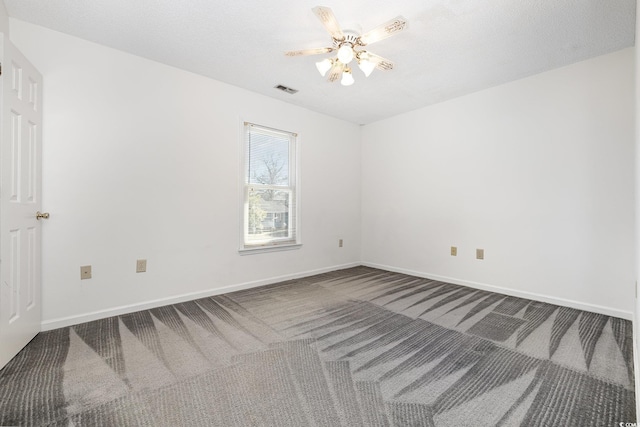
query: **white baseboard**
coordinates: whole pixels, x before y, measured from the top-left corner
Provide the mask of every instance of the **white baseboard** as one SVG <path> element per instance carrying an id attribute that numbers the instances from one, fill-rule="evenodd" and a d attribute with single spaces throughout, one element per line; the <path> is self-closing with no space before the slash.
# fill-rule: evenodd
<path id="1" fill-rule="evenodd" d="M 109 317 L 158 307 L 197 299 L 271 284 L 289 280 L 302 278 L 319 274 L 363 265 L 369 267 L 437 280 L 517 297 L 529 299 L 553 304 L 630 320 L 634 320 L 633 313 L 617 309 L 524 291 L 519 291 L 492 285 L 464 280 L 373 263 L 362 263 L 356 262 L 302 272 L 279 276 L 206 290 L 120 306 L 71 316 L 43 321 L 40 330 L 45 331 Z M 640 327 L 638 323 L 634 322 L 634 341 L 636 327 Z M 640 375 L 640 368 L 636 366 L 635 374 Z M 634 351 L 634 358 L 640 357 L 639 352 Z M 638 347 L 634 344 L 634 350 Z"/>
<path id="2" fill-rule="evenodd" d="M 514 290 L 493 285 L 426 273 L 411 270 L 373 263 L 363 262 L 362 265 L 374 268 L 406 274 L 470 287 L 477 289 L 489 291 L 516 297 L 524 298 L 556 305 L 563 306 L 629 320 L 633 320 L 633 313 L 626 311 L 598 305 L 592 304 L 530 292 Z"/>
<path id="3" fill-rule="evenodd" d="M 174 296 L 154 300 L 131 304 L 90 312 L 72 316 L 48 320 L 41 322 L 41 331 L 45 331 L 114 316 L 158 307 L 212 296 L 267 285 L 284 281 L 312 276 L 318 274 L 354 267 L 362 265 L 359 262 L 351 263 L 302 272 L 279 276 L 248 282 Z"/>

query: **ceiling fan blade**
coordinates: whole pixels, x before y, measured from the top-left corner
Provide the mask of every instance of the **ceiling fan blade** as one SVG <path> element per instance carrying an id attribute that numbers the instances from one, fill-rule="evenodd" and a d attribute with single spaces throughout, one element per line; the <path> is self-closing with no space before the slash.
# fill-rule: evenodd
<path id="1" fill-rule="evenodd" d="M 336 61 L 330 71 L 328 77 L 328 81 L 330 82 L 334 82 L 340 79 L 343 72 L 344 66 L 341 62 L 337 61 Z"/>
<path id="2" fill-rule="evenodd" d="M 335 40 L 344 40 L 344 35 L 339 25 L 335 16 L 330 8 L 321 6 L 317 6 L 311 10 L 314 12 L 314 13 L 320 20 L 325 28 Z"/>
<path id="3" fill-rule="evenodd" d="M 360 44 L 364 46 L 381 40 L 391 36 L 407 28 L 407 22 L 401 15 L 386 22 L 372 30 L 364 34 L 359 37 Z"/>
<path id="4" fill-rule="evenodd" d="M 293 57 L 300 56 L 315 55 L 322 54 L 331 52 L 335 49 L 331 47 L 327 47 L 325 48 L 318 48 L 298 50 L 285 52 L 286 57 L 287 56 Z"/>
<path id="5" fill-rule="evenodd" d="M 385 71 L 391 70 L 395 67 L 394 66 L 393 62 L 378 55 L 374 54 L 370 52 L 366 52 L 368 53 L 368 59 L 372 62 L 376 64 L 376 68 Z"/>

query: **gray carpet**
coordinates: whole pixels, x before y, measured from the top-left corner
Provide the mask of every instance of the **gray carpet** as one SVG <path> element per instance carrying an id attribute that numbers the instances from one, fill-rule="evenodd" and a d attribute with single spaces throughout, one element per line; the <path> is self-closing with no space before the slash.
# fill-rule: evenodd
<path id="1" fill-rule="evenodd" d="M 631 322 L 621 319 L 364 267 L 360 267 L 100 320 L 41 333 L 0 372 L 0 425 L 109 426 L 610 426 L 635 421 L 635 405 Z"/>

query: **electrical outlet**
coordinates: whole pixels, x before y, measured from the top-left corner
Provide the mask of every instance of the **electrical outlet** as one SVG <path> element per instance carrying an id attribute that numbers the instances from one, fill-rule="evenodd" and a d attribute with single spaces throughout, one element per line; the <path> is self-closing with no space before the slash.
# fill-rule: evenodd
<path id="1" fill-rule="evenodd" d="M 451 256 L 457 256 L 457 247 L 453 246 L 451 246 L 450 252 Z"/>
<path id="2" fill-rule="evenodd" d="M 476 258 L 479 260 L 483 260 L 484 258 L 484 249 L 476 249 Z"/>
<path id="3" fill-rule="evenodd" d="M 343 239 L 339 239 L 338 245 L 339 247 L 343 247 Z"/>
<path id="4" fill-rule="evenodd" d="M 87 279 L 91 279 L 92 277 L 92 268 L 89 264 L 88 266 L 81 266 L 80 269 L 80 279 L 82 280 Z"/>
<path id="5" fill-rule="evenodd" d="M 139 273 L 146 272 L 147 264 L 147 260 L 145 259 L 138 259 L 136 263 L 136 273 Z"/>

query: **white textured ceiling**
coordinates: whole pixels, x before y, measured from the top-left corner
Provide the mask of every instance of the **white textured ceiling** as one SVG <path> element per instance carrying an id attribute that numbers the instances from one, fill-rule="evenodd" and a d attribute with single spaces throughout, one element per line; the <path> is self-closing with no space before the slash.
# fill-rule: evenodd
<path id="1" fill-rule="evenodd" d="M 414 0 L 351 0 L 347 1 L 311 0 L 4 0 L 10 16 L 196 73 L 316 111 L 360 124 L 364 124 L 472 92 L 634 45 L 636 0 Z M 369 50 L 394 62 L 395 70 L 385 72 L 377 70 L 368 78 L 354 68 L 355 85 L 348 87 L 328 82 L 315 70 L 314 61 L 331 55 L 292 58 L 283 56 L 286 50 L 330 46 L 331 39 L 311 10 L 316 5 L 331 7 L 343 29 L 359 27 L 365 32 L 398 15 L 404 16 L 409 24 L 408 30 L 369 46 Z M 298 89 L 299 93 L 292 95 L 273 89 L 279 84 Z"/>

